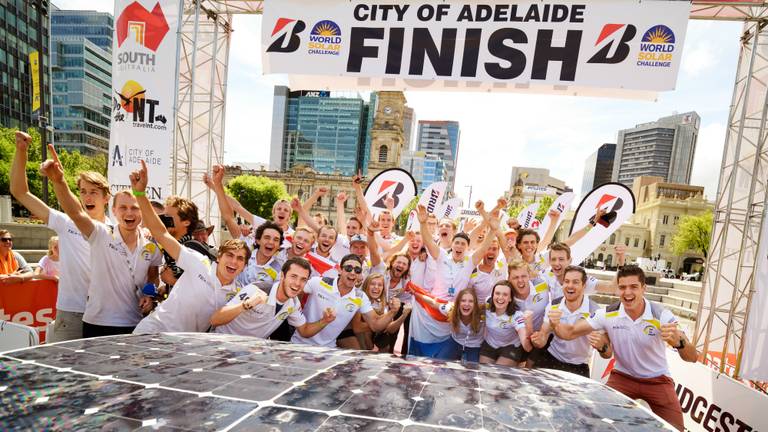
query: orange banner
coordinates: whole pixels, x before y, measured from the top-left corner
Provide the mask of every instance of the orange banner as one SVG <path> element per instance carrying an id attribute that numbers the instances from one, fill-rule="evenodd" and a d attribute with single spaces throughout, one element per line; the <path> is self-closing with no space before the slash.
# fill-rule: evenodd
<path id="1" fill-rule="evenodd" d="M 37 328 L 41 342 L 45 339 L 45 326 L 55 319 L 57 292 L 57 282 L 48 280 L 35 280 L 22 283 L 8 284 L 0 284 L 0 319 Z"/>

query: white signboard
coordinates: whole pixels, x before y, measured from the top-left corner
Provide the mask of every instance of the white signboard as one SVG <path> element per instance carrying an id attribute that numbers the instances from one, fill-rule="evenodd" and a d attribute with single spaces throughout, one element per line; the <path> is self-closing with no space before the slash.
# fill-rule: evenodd
<path id="1" fill-rule="evenodd" d="M 763 218 L 762 231 L 755 273 L 753 280 L 755 291 L 752 295 L 747 329 L 745 339 L 743 343 L 744 349 L 741 361 L 741 374 L 744 378 L 759 381 L 768 381 L 768 332 L 768 306 L 768 210 L 767 208 Z"/>
<path id="2" fill-rule="evenodd" d="M 398 217 L 398 216 L 417 194 L 417 189 L 416 182 L 408 171 L 398 168 L 391 168 L 381 172 L 374 177 L 368 185 L 365 191 L 365 200 L 373 216 L 377 216 L 383 211 L 387 209 L 385 202 L 386 197 L 392 197 L 394 206 L 392 212 L 393 219 Z"/>
<path id="3" fill-rule="evenodd" d="M 173 144 L 175 123 L 174 109 L 177 75 L 177 50 L 179 19 L 181 0 L 115 0 L 115 14 L 113 40 L 112 85 L 112 116 L 110 134 L 108 177 L 113 192 L 130 187 L 129 174 L 140 167 L 140 160 L 145 160 L 149 173 L 149 183 L 146 196 L 151 200 L 164 200 L 170 193 L 169 183 L 171 166 L 171 149 Z"/>
<path id="4" fill-rule="evenodd" d="M 318 80 L 328 88 L 339 86 L 348 88 L 355 80 L 379 87 L 382 82 L 391 81 L 404 88 L 459 88 L 466 91 L 507 90 L 525 90 L 537 85 L 545 90 L 590 89 L 611 89 L 615 94 L 627 89 L 652 92 L 674 90 L 691 6 L 689 2 L 608 0 L 584 2 L 510 1 L 492 0 L 482 2 L 381 0 L 377 2 L 337 0 L 281 0 L 265 2 L 262 30 L 262 57 L 265 73 L 282 73 L 300 76 L 322 75 L 328 77 Z"/>
<path id="5" fill-rule="evenodd" d="M 589 224 L 594 226 L 584 236 L 571 246 L 571 253 L 572 263 L 576 264 L 580 263 L 594 251 L 615 231 L 635 213 L 635 201 L 631 190 L 623 184 L 615 183 L 606 183 L 592 190 L 581 202 L 574 216 L 570 235 L 584 228 Z M 594 219 L 599 208 L 605 210 L 605 214 L 598 220 Z"/>
<path id="6" fill-rule="evenodd" d="M 549 214 L 550 211 L 556 210 L 561 213 L 554 228 L 556 230 L 563 221 L 565 212 L 570 209 L 573 200 L 576 195 L 572 192 L 566 192 L 556 198 L 548 210 L 537 230 L 542 237 L 547 231 L 552 223 L 552 219 Z"/>

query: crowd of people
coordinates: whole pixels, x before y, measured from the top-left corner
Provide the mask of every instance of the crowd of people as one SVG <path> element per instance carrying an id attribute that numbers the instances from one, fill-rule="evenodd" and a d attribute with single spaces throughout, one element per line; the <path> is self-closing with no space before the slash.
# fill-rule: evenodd
<path id="1" fill-rule="evenodd" d="M 352 217 L 345 217 L 346 192 L 336 195 L 337 221 L 331 226 L 321 214 L 311 215 L 312 205 L 329 191 L 319 187 L 308 200 L 278 200 L 273 206 L 271 221 L 252 214 L 225 191 L 223 166 L 217 166 L 202 180 L 215 193 L 223 221 L 232 239 L 209 245 L 212 227 L 207 227 L 192 200 L 170 196 L 162 206 L 149 201 L 146 192 L 148 176 L 145 164 L 130 175 L 130 189 L 111 194 L 107 180 L 98 173 L 81 172 L 78 179 L 79 200 L 68 186 L 53 146 L 40 169 L 52 184 L 62 211 L 51 209 L 28 190 L 25 167 L 30 136 L 18 131 L 11 177 L 12 196 L 59 235 L 40 268 L 57 274 L 59 287 L 52 341 L 127 333 L 212 332 L 242 335 L 327 347 L 339 347 L 517 367 L 558 369 L 588 377 L 592 350 L 616 361 L 608 385 L 634 398 L 646 399 L 653 411 L 682 431 L 683 419 L 665 358 L 668 344 L 686 361 L 695 361 L 697 354 L 671 312 L 645 298 L 645 275 L 639 267 L 624 264 L 623 246 L 616 249 L 620 264 L 614 281 L 597 281 L 571 262 L 570 247 L 588 232 L 602 216 L 600 209 L 592 222 L 561 242 L 553 241 L 555 222 L 545 234 L 523 228 L 513 219 L 500 223 L 506 203 L 502 198 L 489 210 L 480 200 L 474 205 L 481 219 L 464 221 L 461 231 L 454 220 L 439 220 L 422 206 L 417 207 L 418 228 L 397 236 L 389 198 L 388 209 L 374 213 L 365 203 L 361 176 L 355 176 L 350 187 L 358 202 Z M 4 267 L 20 260 L 6 249 L 8 233 L 0 231 L 0 264 Z M 618 302 L 602 308 L 589 297 L 596 292 L 618 295 Z M 106 215 L 108 204 L 115 221 Z M 294 213 L 299 223 L 290 226 Z"/>

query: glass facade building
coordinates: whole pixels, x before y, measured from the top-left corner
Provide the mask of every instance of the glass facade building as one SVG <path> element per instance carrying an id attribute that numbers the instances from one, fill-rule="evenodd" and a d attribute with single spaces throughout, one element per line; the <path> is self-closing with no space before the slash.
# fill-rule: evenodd
<path id="1" fill-rule="evenodd" d="M 455 121 L 435 121 L 425 120 L 418 122 L 417 150 L 425 152 L 428 154 L 439 157 L 443 161 L 446 172 L 444 180 L 449 182 L 448 191 L 453 191 L 454 187 L 460 138 L 460 132 L 459 123 Z"/>
<path id="2" fill-rule="evenodd" d="M 53 10 L 51 18 L 52 30 L 53 118 L 55 130 L 55 141 L 59 146 L 88 155 L 108 152 L 110 125 L 111 103 L 112 38 L 113 18 L 110 14 L 91 11 Z"/>
<path id="3" fill-rule="evenodd" d="M 582 197 L 596 187 L 611 181 L 614 160 L 616 148 L 616 144 L 611 143 L 607 143 L 602 145 L 592 154 L 588 157 L 585 163 L 584 175 L 582 183 Z"/>
<path id="4" fill-rule="evenodd" d="M 17 128 L 24 130 L 38 125 L 38 118 L 32 116 L 32 88 L 31 69 L 29 61 L 29 53 L 38 50 L 38 32 L 42 27 L 42 55 L 43 81 L 41 85 L 46 104 L 45 117 L 50 118 L 51 100 L 48 45 L 49 47 L 49 20 L 44 15 L 41 19 L 37 9 L 32 7 L 28 0 L 2 0 L 0 4 L 0 125 L 4 127 Z M 44 0 L 45 8 L 50 4 Z"/>
<path id="5" fill-rule="evenodd" d="M 442 159 L 436 156 L 428 154 L 422 151 L 407 151 L 403 153 L 400 166 L 411 173 L 418 186 L 418 193 L 421 194 L 432 183 L 446 180 L 446 176 L 445 165 Z"/>

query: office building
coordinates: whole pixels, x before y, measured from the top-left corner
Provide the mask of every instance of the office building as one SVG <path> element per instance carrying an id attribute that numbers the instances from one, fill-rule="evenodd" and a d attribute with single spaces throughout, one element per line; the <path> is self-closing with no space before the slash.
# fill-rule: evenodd
<path id="1" fill-rule="evenodd" d="M 417 150 L 426 152 L 428 154 L 436 156 L 442 159 L 445 165 L 446 175 L 445 181 L 448 181 L 448 191 L 453 193 L 455 186 L 455 180 L 460 139 L 460 129 L 458 121 L 443 121 L 423 120 L 418 122 Z"/>
<path id="2" fill-rule="evenodd" d="M 436 182 L 445 181 L 445 168 L 443 160 L 437 156 L 428 154 L 422 151 L 409 151 L 404 152 L 401 158 L 401 162 L 400 167 L 410 172 L 417 184 L 419 195 L 431 184 Z"/>
<path id="3" fill-rule="evenodd" d="M 318 173 L 329 174 L 336 173 L 347 176 L 355 175 L 360 164 L 361 142 L 365 142 L 366 123 L 367 115 L 363 99 L 350 97 L 331 97 L 330 92 L 324 91 L 293 91 L 283 86 L 275 86 L 270 161 L 270 167 L 276 170 L 287 171 L 298 165 L 308 166 Z"/>
<path id="4" fill-rule="evenodd" d="M 584 173 L 582 184 L 582 197 L 596 187 L 611 181 L 616 145 L 612 143 L 607 143 L 602 145 L 593 153 L 589 156 L 585 162 Z"/>
<path id="5" fill-rule="evenodd" d="M 53 92 L 53 124 L 55 128 L 55 141 L 57 145 L 70 150 L 77 150 L 86 155 L 91 155 L 100 153 L 107 154 L 109 143 L 111 103 L 112 40 L 113 18 L 110 14 L 92 11 L 61 10 L 53 9 L 51 16 L 51 37 Z"/>
<path id="6" fill-rule="evenodd" d="M 642 176 L 657 176 L 671 183 L 688 184 L 690 180 L 696 144 L 700 122 L 700 118 L 695 111 L 661 118 L 656 121 L 637 125 L 633 128 L 619 131 L 615 153 L 612 180 L 619 182 L 631 187 L 635 178 Z"/>
<path id="7" fill-rule="evenodd" d="M 414 127 L 415 115 L 414 109 L 410 107 L 406 107 L 404 112 L 403 121 L 403 125 L 405 141 L 404 148 L 407 150 L 411 150 L 413 130 Z"/>
<path id="8" fill-rule="evenodd" d="M 42 32 L 42 45 L 41 66 L 43 70 L 43 80 L 41 84 L 42 94 L 45 99 L 45 117 L 50 120 L 51 100 L 48 45 L 49 41 L 50 21 L 47 15 L 41 16 L 36 8 L 31 7 L 29 1 L 19 0 L 5 0 L 0 3 L 0 123 L 3 127 L 18 128 L 23 130 L 38 126 L 38 115 L 32 116 L 32 81 L 29 54 L 33 51 L 38 51 L 38 34 Z M 43 1 L 46 12 L 49 5 L 48 1 Z"/>
<path id="9" fill-rule="evenodd" d="M 573 190 L 561 180 L 551 176 L 549 169 L 529 167 L 513 167 L 512 171 L 510 188 L 506 195 L 508 200 L 513 207 L 531 202 L 538 202 L 546 196 L 554 197 L 566 192 L 570 192 Z"/>

